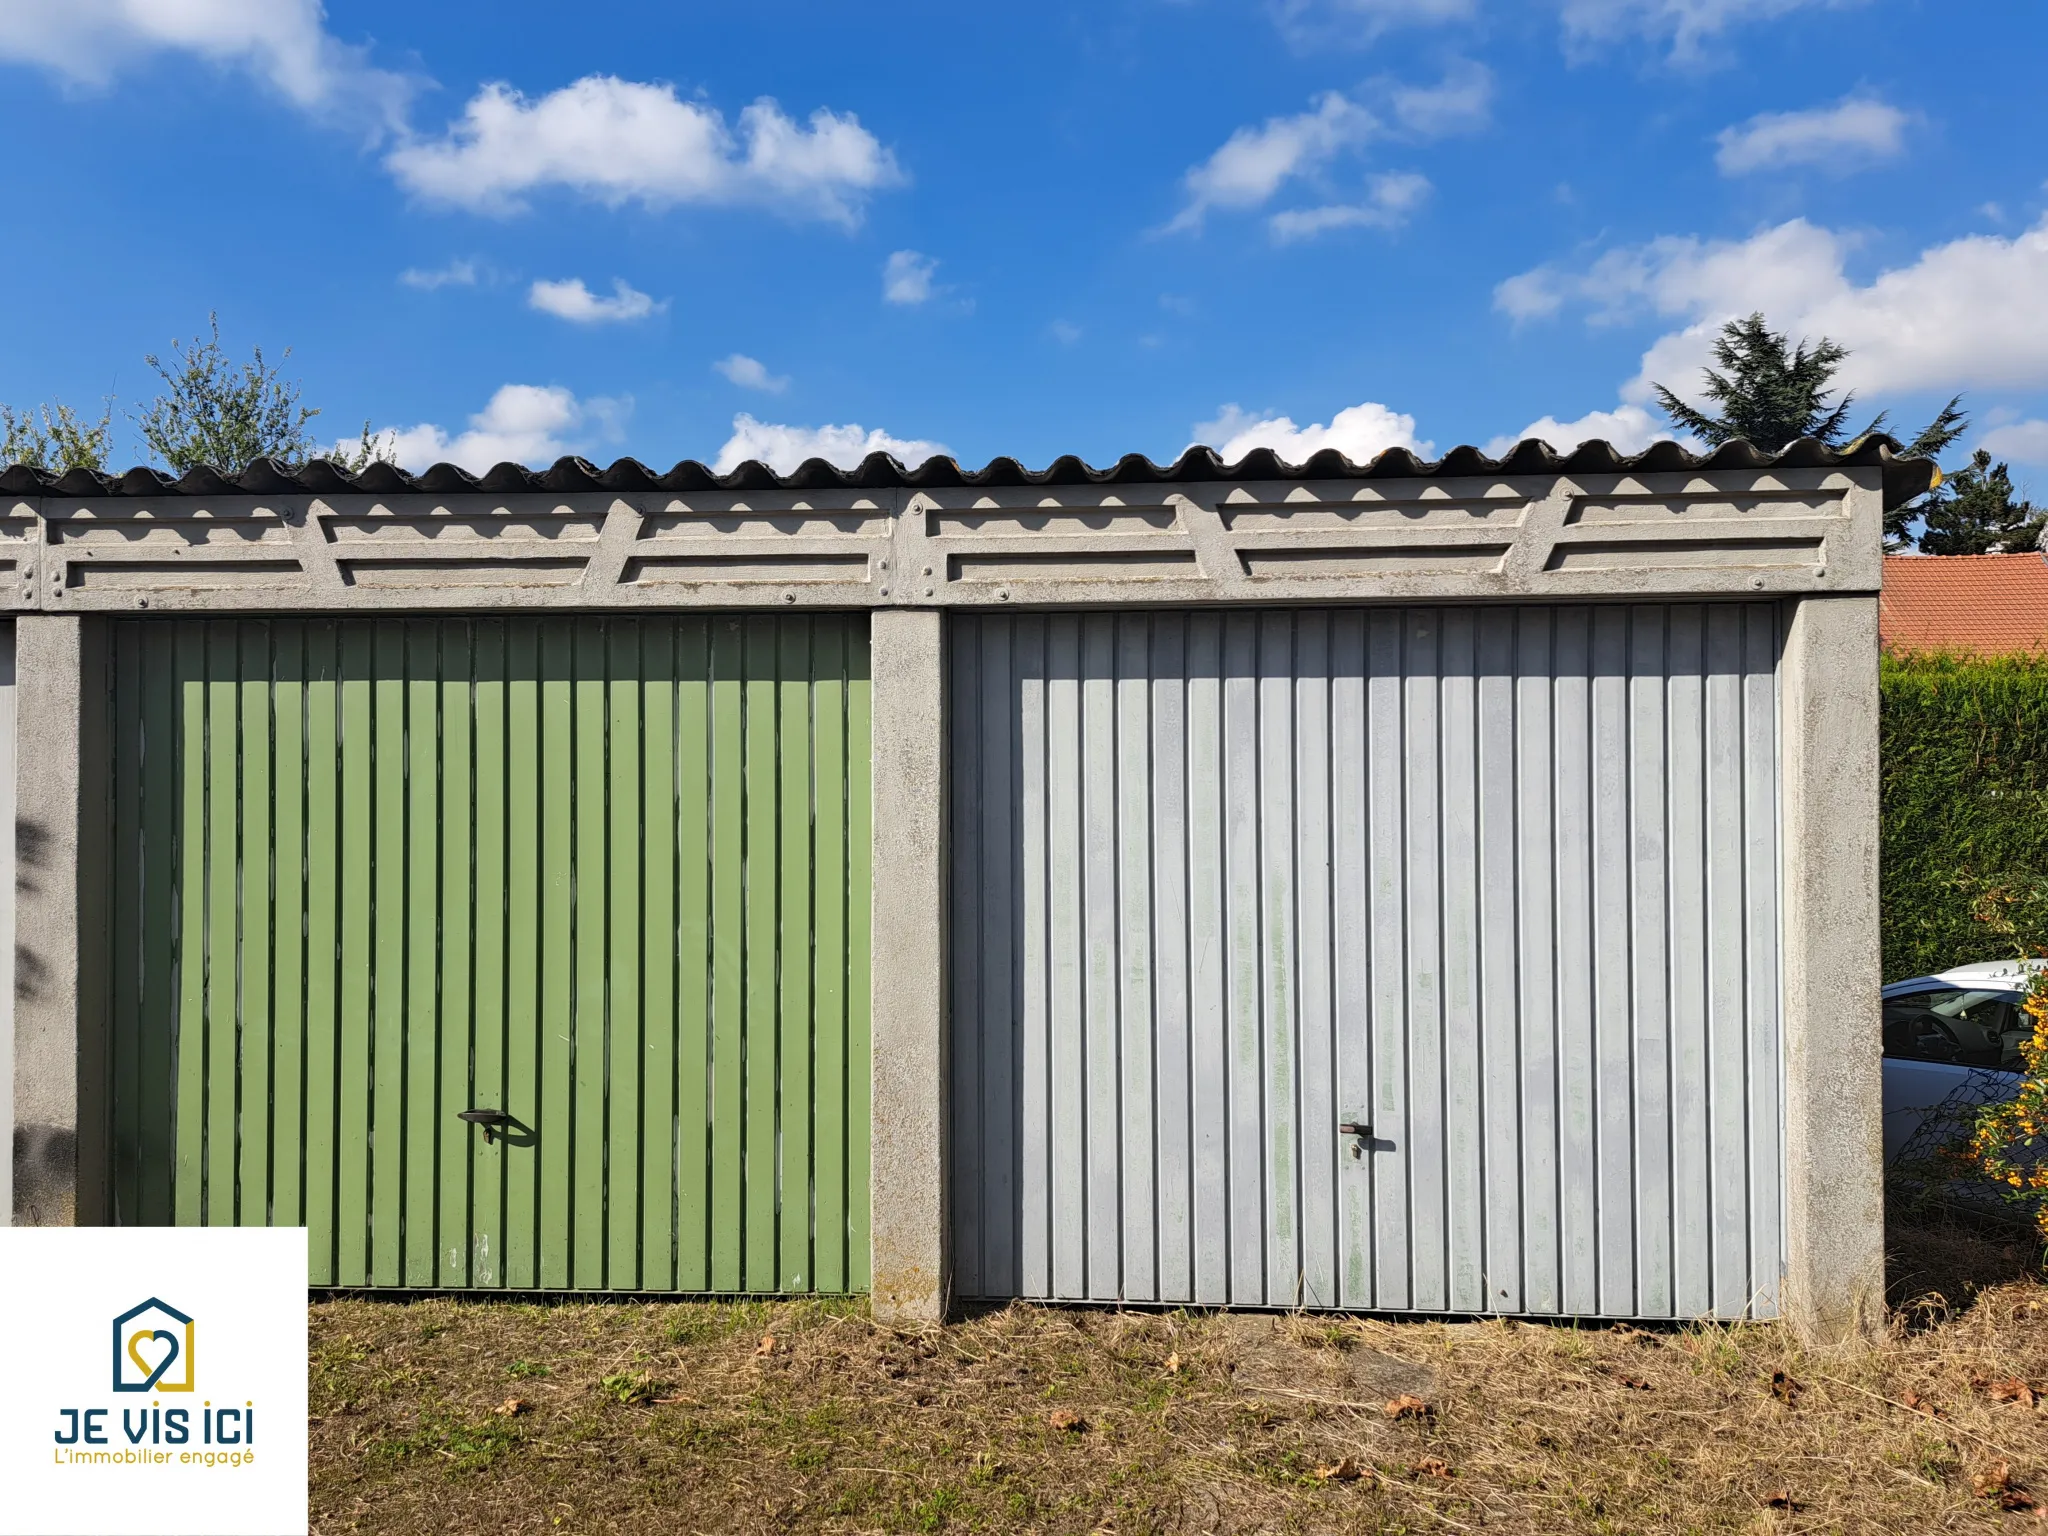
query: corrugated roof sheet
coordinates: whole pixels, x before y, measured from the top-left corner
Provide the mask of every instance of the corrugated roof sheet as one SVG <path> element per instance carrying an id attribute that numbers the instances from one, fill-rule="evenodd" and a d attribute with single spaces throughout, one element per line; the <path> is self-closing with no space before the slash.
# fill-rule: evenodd
<path id="1" fill-rule="evenodd" d="M 1257 449 L 1229 466 L 1209 447 L 1192 447 L 1166 467 L 1134 453 L 1101 470 L 1065 455 L 1040 471 L 1027 470 L 1014 458 L 998 457 L 979 470 L 964 470 L 952 457 L 938 456 L 912 468 L 878 452 L 849 470 L 812 458 L 786 476 L 754 460 L 721 475 L 690 459 L 661 474 L 629 458 L 602 469 L 581 458 L 564 458 L 542 471 L 503 462 L 479 477 L 445 462 L 414 476 L 389 464 L 374 464 L 351 476 L 322 459 L 292 469 L 263 459 L 234 477 L 198 467 L 177 478 L 140 466 L 117 476 L 77 469 L 57 477 L 18 464 L 0 473 L 0 491 L 17 496 L 60 495 L 73 497 L 314 493 L 429 494 L 610 491 L 994 487 L 1085 484 L 1163 484 L 1223 480 L 1295 480 L 1447 478 L 1486 474 L 1661 472 L 1881 466 L 1888 509 L 1926 491 L 1934 476 L 1932 460 L 1902 457 L 1897 440 L 1876 434 L 1841 450 L 1804 438 L 1771 455 L 1738 441 L 1697 456 L 1669 440 L 1625 456 L 1605 441 L 1589 441 L 1562 455 L 1541 440 L 1524 440 L 1498 461 L 1467 445 L 1429 462 L 1396 447 L 1361 467 L 1330 448 L 1298 465 L 1288 465 L 1269 449 Z"/>
<path id="2" fill-rule="evenodd" d="M 1893 556 L 1883 560 L 1879 629 L 1884 647 L 1895 652 L 1951 651 L 1987 655 L 2048 652 L 2048 558 L 2038 552 L 1976 556 Z"/>

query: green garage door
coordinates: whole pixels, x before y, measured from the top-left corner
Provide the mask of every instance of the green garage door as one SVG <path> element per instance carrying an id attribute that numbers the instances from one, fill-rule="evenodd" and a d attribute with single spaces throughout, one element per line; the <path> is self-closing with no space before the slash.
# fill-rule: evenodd
<path id="1" fill-rule="evenodd" d="M 313 1285 L 747 1292 L 864 1290 L 868 1283 L 869 680 L 865 616 L 467 621 L 123 621 L 114 630 L 114 1195 L 122 1224 L 307 1225 Z M 510 1116 L 500 1135 L 457 1117 L 468 1109 Z"/>

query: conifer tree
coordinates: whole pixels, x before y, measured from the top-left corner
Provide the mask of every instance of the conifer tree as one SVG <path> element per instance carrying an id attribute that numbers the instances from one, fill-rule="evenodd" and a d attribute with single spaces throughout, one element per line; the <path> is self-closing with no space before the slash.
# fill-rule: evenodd
<path id="1" fill-rule="evenodd" d="M 1712 348 L 1720 371 L 1705 369 L 1702 394 L 1720 410 L 1715 416 L 1692 407 L 1663 384 L 1653 385 L 1659 405 L 1675 424 L 1714 448 L 1739 439 L 1774 454 L 1801 437 L 1811 437 L 1830 445 L 1840 445 L 1855 396 L 1846 394 L 1836 401 L 1831 380 L 1848 351 L 1827 338 L 1793 347 L 1784 334 L 1771 331 L 1760 312 L 1725 323 Z M 1861 437 L 1878 426 L 1881 416 L 1857 435 Z"/>
<path id="2" fill-rule="evenodd" d="M 1924 524 L 1917 547 L 1929 555 L 1967 555 L 2023 552 L 2037 547 L 2048 524 L 2048 512 L 2015 495 L 2007 463 L 1994 462 L 1989 451 L 1977 449 L 1970 462 L 1914 507 Z"/>
<path id="3" fill-rule="evenodd" d="M 1856 397 L 1846 391 L 1837 398 L 1833 380 L 1849 350 L 1828 338 L 1793 345 L 1785 334 L 1771 330 L 1760 311 L 1726 323 L 1712 346 L 1717 367 L 1705 369 L 1701 394 L 1720 411 L 1714 415 L 1692 406 L 1663 384 L 1653 385 L 1659 405 L 1674 424 L 1713 447 L 1739 439 L 1772 454 L 1807 436 L 1837 449 L 1884 429 L 1888 413 L 1880 412 L 1853 436 L 1845 431 Z M 1906 455 L 1936 458 L 1968 430 L 1969 419 L 1957 394 L 1905 448 Z M 1911 528 L 1933 505 L 1925 497 L 1886 514 L 1885 541 L 1889 549 L 1912 548 Z M 1988 507 L 1989 490 L 1974 489 L 1969 508 Z"/>

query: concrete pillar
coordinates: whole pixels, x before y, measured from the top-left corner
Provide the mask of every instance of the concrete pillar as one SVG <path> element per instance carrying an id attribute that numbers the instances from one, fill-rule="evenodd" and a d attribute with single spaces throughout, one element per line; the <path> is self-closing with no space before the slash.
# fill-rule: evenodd
<path id="1" fill-rule="evenodd" d="M 1808 597 L 1791 604 L 1782 672 L 1786 1194 L 1788 1231 L 1783 1314 L 1803 1342 L 1823 1346 L 1853 1344 L 1880 1334 L 1885 1313 L 1879 901 L 1878 598 L 1874 595 Z"/>
<path id="2" fill-rule="evenodd" d="M 16 618 L 15 931 L 12 1189 L 12 1222 L 20 1226 L 101 1225 L 109 1220 L 107 1070 L 104 1029 L 106 985 L 103 866 L 108 822 L 106 717 L 105 622 L 96 618 L 32 614 Z"/>
<path id="3" fill-rule="evenodd" d="M 947 831 L 943 617 L 939 612 L 882 609 L 871 614 L 873 750 L 872 999 L 873 1039 L 871 1225 L 873 1310 L 878 1319 L 894 1322 L 938 1321 L 945 1316 L 950 1288 L 946 1187 L 948 1076 L 946 849 Z"/>

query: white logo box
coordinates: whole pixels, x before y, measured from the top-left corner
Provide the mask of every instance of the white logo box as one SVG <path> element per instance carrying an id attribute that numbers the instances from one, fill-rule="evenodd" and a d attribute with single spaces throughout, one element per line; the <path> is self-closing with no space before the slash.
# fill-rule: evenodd
<path id="1" fill-rule="evenodd" d="M 0 1228 L 0 1453 L 0 1536 L 274 1536 L 308 1530 L 307 1240 L 304 1229 L 170 1228 Z"/>

